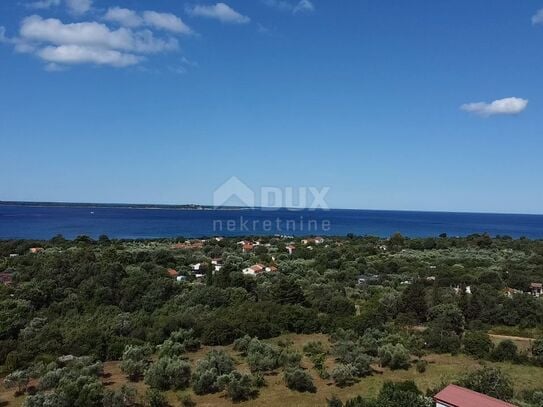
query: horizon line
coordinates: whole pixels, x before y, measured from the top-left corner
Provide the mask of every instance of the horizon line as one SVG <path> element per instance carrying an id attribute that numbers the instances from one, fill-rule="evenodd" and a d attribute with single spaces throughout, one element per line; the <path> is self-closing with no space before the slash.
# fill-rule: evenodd
<path id="1" fill-rule="evenodd" d="M 366 208 L 304 208 L 282 207 L 278 208 L 257 206 L 253 207 L 243 206 L 225 206 L 217 207 L 207 204 L 198 204 L 194 203 L 178 204 L 142 203 L 88 202 L 66 201 L 35 201 L 13 200 L 0 200 L 0 206 L 6 206 L 10 205 L 19 206 L 27 206 L 40 207 L 47 206 L 66 207 L 70 206 L 79 207 L 93 207 L 97 206 L 108 207 L 117 207 L 129 209 L 180 209 L 195 210 L 193 208 L 204 208 L 208 210 L 257 210 L 261 209 L 270 210 L 305 210 L 322 211 L 333 210 L 387 212 L 408 212 L 431 213 L 466 214 L 507 215 L 543 216 L 543 213 L 511 212 L 476 211 L 466 210 L 431 210 L 409 209 L 388 209 Z"/>

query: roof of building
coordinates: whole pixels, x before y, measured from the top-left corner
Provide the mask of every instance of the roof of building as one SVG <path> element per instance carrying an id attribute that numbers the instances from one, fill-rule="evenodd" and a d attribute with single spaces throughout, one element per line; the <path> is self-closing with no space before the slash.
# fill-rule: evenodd
<path id="1" fill-rule="evenodd" d="M 517 407 L 514 405 L 491 397 L 465 388 L 451 384 L 434 396 L 434 401 L 442 402 L 451 407 Z"/>
<path id="2" fill-rule="evenodd" d="M 543 283 L 531 283 L 531 288 L 543 288 Z"/>

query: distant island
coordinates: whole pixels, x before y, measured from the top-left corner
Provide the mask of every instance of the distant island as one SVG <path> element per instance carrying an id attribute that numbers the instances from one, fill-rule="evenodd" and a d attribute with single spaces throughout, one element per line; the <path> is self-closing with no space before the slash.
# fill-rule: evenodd
<path id="1" fill-rule="evenodd" d="M 25 201 L 0 201 L 0 205 L 5 206 L 16 206 L 39 207 L 61 207 L 84 208 L 111 208 L 134 209 L 166 209 L 189 210 L 235 210 L 250 209 L 252 208 L 237 206 L 232 206 L 216 207 L 212 205 L 188 204 L 177 205 L 175 204 L 141 204 L 119 203 L 95 203 L 61 202 L 47 202 Z"/>

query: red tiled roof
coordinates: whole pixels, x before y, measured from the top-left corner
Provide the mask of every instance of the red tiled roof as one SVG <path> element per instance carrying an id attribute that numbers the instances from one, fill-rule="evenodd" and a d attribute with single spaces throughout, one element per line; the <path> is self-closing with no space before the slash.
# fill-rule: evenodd
<path id="1" fill-rule="evenodd" d="M 178 273 L 175 269 L 169 268 L 168 270 L 167 268 L 167 272 L 171 277 L 175 277 L 179 274 Z"/>
<path id="2" fill-rule="evenodd" d="M 543 288 L 543 283 L 531 283 L 531 288 Z"/>
<path id="3" fill-rule="evenodd" d="M 458 386 L 451 384 L 434 396 L 434 401 L 443 403 L 448 406 L 453 407 L 516 407 L 515 405 L 502 401 L 480 393 Z"/>

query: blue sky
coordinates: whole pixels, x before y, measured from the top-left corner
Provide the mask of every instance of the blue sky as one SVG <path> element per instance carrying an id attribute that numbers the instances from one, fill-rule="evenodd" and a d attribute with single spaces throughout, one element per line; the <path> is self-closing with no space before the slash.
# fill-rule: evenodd
<path id="1" fill-rule="evenodd" d="M 212 203 L 213 190 L 234 175 L 255 189 L 262 186 L 330 186 L 326 201 L 330 207 L 350 208 L 543 213 L 543 193 L 541 187 L 543 135 L 543 11 L 543 0 L 450 1 L 358 0 L 327 1 L 321 0 L 229 0 L 224 3 L 179 0 L 144 2 L 132 0 L 16 0 L 0 2 L 0 156 L 0 200 L 166 203 Z"/>

